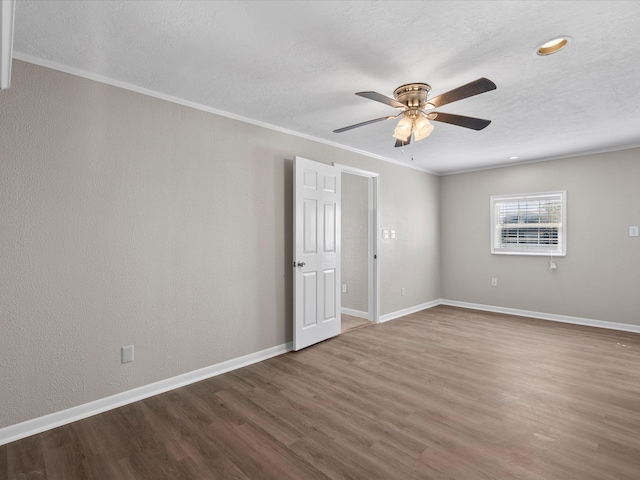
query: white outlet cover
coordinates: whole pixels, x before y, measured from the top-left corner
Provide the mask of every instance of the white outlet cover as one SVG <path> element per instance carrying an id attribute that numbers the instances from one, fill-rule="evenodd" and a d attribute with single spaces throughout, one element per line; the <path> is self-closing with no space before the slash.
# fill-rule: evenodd
<path id="1" fill-rule="evenodd" d="M 396 230 L 392 229 L 391 231 L 390 229 L 390 237 L 391 239 L 395 239 L 396 237 Z"/>
<path id="2" fill-rule="evenodd" d="M 629 229 L 629 236 L 634 237 L 638 237 L 639 235 L 639 227 L 637 226 L 630 226 Z"/>
<path id="3" fill-rule="evenodd" d="M 121 363 L 128 363 L 133 362 L 134 358 L 134 345 L 128 345 L 130 346 L 125 346 L 121 348 Z"/>

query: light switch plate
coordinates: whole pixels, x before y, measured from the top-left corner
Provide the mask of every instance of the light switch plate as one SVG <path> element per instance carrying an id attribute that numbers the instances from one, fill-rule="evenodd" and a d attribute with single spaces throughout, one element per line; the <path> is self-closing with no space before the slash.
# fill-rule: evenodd
<path id="1" fill-rule="evenodd" d="M 390 237 L 391 239 L 395 239 L 396 237 L 396 230 L 392 229 L 390 231 Z"/>
<path id="2" fill-rule="evenodd" d="M 389 237 L 389 230 L 382 230 L 382 238 L 384 239 L 388 239 Z"/>

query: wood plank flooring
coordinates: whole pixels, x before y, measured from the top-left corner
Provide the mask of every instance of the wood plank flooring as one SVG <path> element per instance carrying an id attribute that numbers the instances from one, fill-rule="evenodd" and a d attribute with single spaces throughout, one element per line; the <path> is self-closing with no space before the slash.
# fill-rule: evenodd
<path id="1" fill-rule="evenodd" d="M 0 479 L 281 479 L 586 480 L 640 480 L 640 335 L 441 306 L 386 323 L 357 329 L 299 352 L 293 352 L 0 447 Z"/>
<path id="2" fill-rule="evenodd" d="M 373 325 L 373 323 L 365 319 L 345 314 L 341 314 L 341 333 L 345 333 L 352 330 L 363 327 Z"/>

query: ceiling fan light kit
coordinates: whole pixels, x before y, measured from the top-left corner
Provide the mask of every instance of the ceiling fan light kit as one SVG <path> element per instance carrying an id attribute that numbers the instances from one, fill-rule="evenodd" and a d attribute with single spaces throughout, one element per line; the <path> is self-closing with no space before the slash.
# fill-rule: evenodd
<path id="1" fill-rule="evenodd" d="M 433 120 L 476 130 L 481 130 L 490 124 L 490 120 L 468 117 L 440 112 L 426 112 L 447 104 L 496 89 L 496 85 L 488 79 L 481 78 L 467 84 L 433 98 L 427 98 L 431 90 L 430 84 L 422 83 L 414 83 L 403 85 L 395 89 L 391 98 L 375 92 L 357 92 L 356 95 L 380 102 L 400 110 L 399 114 L 374 119 L 334 130 L 334 133 L 341 133 L 345 131 L 386 120 L 400 118 L 392 136 L 397 140 L 395 146 L 400 147 L 410 143 L 412 136 L 415 142 L 423 139 L 430 135 L 435 127 L 428 120 Z"/>
<path id="2" fill-rule="evenodd" d="M 396 127 L 394 131 L 393 137 L 399 140 L 405 141 L 406 142 L 412 132 L 413 128 L 413 123 L 411 119 L 405 116 L 404 115 Z"/>
<path id="3" fill-rule="evenodd" d="M 434 125 L 429 122 L 424 116 L 420 116 L 414 123 L 414 138 L 416 142 L 430 135 L 434 128 Z"/>
<path id="4" fill-rule="evenodd" d="M 408 143 L 411 136 L 413 135 L 414 142 L 428 137 L 435 127 L 428 120 L 426 115 L 422 111 L 415 113 L 405 114 L 396 127 L 392 136 L 398 140 Z"/>

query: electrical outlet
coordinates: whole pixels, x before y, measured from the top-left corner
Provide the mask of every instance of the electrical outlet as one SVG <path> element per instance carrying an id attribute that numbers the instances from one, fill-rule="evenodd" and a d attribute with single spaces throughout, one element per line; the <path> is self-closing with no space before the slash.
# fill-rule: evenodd
<path id="1" fill-rule="evenodd" d="M 494 277 L 494 278 L 491 279 L 491 286 L 496 287 L 497 287 L 498 283 L 498 279 Z"/>
<path id="2" fill-rule="evenodd" d="M 347 293 L 347 284 L 343 284 L 342 287 L 342 293 Z"/>
<path id="3" fill-rule="evenodd" d="M 630 226 L 629 229 L 629 236 L 632 237 L 638 237 L 639 235 L 639 227 L 637 226 Z"/>
<path id="4" fill-rule="evenodd" d="M 401 289 L 401 295 L 404 296 L 405 294 L 405 289 L 403 286 Z"/>
<path id="5" fill-rule="evenodd" d="M 391 239 L 395 239 L 396 237 L 396 231 L 395 229 L 391 229 L 390 232 L 390 237 Z"/>
<path id="6" fill-rule="evenodd" d="M 134 345 L 131 345 L 127 346 L 121 347 L 121 363 L 129 363 L 134 361 Z"/>

